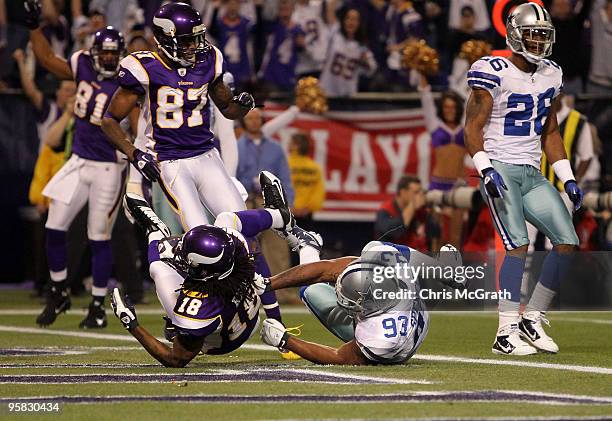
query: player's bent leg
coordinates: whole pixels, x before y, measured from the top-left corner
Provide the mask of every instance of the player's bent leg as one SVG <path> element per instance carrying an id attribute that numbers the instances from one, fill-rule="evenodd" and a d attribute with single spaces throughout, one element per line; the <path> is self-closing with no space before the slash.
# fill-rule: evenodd
<path id="1" fill-rule="evenodd" d="M 312 314 L 317 317 L 322 324 L 332 333 L 344 342 L 348 342 L 354 338 L 354 326 L 353 319 L 345 310 L 338 306 L 335 291 L 333 287 L 324 283 L 318 283 L 300 289 L 300 297 Z"/>
<path id="2" fill-rule="evenodd" d="M 219 215 L 222 212 L 229 211 L 231 212 L 245 210 L 246 206 L 242 197 L 236 186 L 229 175 L 216 149 L 202 155 L 196 160 L 189 162 L 191 171 L 197 181 L 199 198 L 209 211 L 215 216 Z"/>

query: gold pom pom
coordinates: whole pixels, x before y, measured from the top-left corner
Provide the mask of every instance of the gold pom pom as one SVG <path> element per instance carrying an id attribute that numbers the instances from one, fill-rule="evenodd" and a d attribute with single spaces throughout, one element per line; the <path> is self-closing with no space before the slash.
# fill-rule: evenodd
<path id="1" fill-rule="evenodd" d="M 402 67 L 410 69 L 414 69 L 426 75 L 433 75 L 437 73 L 439 69 L 439 57 L 437 51 L 426 44 L 425 40 L 410 41 L 404 48 L 402 52 Z"/>
<path id="2" fill-rule="evenodd" d="M 459 56 L 464 59 L 468 61 L 470 65 L 482 57 L 486 56 L 491 54 L 492 48 L 490 44 L 485 41 L 479 40 L 468 40 L 462 44 L 461 49 Z"/>
<path id="3" fill-rule="evenodd" d="M 296 100 L 296 105 L 302 110 L 316 114 L 322 114 L 328 111 L 328 107 L 326 95 L 320 86 L 317 78 L 313 77 L 304 77 L 298 81 L 295 92 Z"/>

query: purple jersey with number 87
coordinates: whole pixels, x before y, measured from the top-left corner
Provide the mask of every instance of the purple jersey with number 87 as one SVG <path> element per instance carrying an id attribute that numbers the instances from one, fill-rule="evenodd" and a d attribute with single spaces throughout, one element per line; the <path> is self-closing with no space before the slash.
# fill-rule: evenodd
<path id="1" fill-rule="evenodd" d="M 223 73 L 224 66 L 222 53 L 214 47 L 204 54 L 203 60 L 196 62 L 193 67 L 187 68 L 182 67 L 174 68 L 168 67 L 155 52 L 135 52 L 121 60 L 118 78 L 121 87 L 138 93 L 143 96 L 143 106 L 140 118 L 144 119 L 146 124 L 145 133 L 148 149 L 161 161 L 189 158 L 203 154 L 213 148 L 213 135 L 210 129 L 210 109 L 207 105 L 209 88 L 213 81 Z"/>

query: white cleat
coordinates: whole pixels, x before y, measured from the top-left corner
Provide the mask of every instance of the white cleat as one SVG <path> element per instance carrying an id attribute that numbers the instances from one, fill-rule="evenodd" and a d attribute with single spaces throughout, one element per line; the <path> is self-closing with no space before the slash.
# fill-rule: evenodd
<path id="1" fill-rule="evenodd" d="M 503 327 L 498 330 L 492 349 L 493 354 L 506 355 L 513 355 L 520 356 L 536 354 L 538 350 L 521 339 L 518 324 L 511 324 Z"/>
<path id="2" fill-rule="evenodd" d="M 551 325 L 541 312 L 537 311 L 524 313 L 519 324 L 520 335 L 528 342 L 540 351 L 551 353 L 556 353 L 560 350 L 558 346 L 551 337 L 547 335 L 542 326 L 542 322 L 549 326 Z"/>

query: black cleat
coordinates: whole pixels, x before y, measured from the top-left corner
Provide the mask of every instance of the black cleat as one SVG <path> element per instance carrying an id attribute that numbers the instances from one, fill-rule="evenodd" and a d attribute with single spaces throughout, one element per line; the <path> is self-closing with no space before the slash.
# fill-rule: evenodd
<path id="1" fill-rule="evenodd" d="M 264 202 L 264 208 L 279 210 L 285 224 L 283 231 L 291 231 L 295 224 L 295 219 L 289 208 L 288 201 L 280 180 L 273 174 L 267 171 L 262 171 L 259 175 L 259 180 Z"/>
<path id="2" fill-rule="evenodd" d="M 165 323 L 163 331 L 164 336 L 168 342 L 173 342 L 174 339 L 178 332 L 177 331 L 170 318 L 166 316 L 163 316 Z"/>
<path id="3" fill-rule="evenodd" d="M 134 221 L 144 230 L 147 236 L 152 233 L 158 231 L 161 233 L 162 238 L 171 236 L 171 233 L 169 229 L 165 224 L 155 213 L 143 197 L 133 193 L 125 193 L 123 203 L 125 208 Z"/>
<path id="4" fill-rule="evenodd" d="M 80 322 L 79 327 L 83 329 L 99 329 L 107 327 L 107 320 L 104 307 L 103 305 L 97 305 L 92 302 L 89 306 L 88 313 L 86 317 Z"/>
<path id="5" fill-rule="evenodd" d="M 59 286 L 52 285 L 48 295 L 45 307 L 41 313 L 36 319 L 36 323 L 42 327 L 51 325 L 56 319 L 59 314 L 64 313 L 71 308 L 71 302 L 68 289 L 57 287 Z"/>

